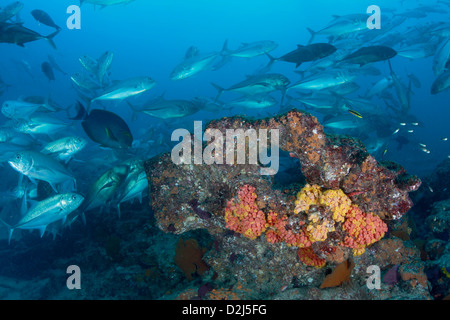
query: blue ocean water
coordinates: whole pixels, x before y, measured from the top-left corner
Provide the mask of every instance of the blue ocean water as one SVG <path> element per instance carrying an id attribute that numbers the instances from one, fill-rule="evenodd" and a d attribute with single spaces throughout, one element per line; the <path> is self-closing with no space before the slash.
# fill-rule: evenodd
<path id="1" fill-rule="evenodd" d="M 233 57 L 217 70 L 206 69 L 191 77 L 175 81 L 170 79 L 171 71 L 182 62 L 188 49 L 194 45 L 202 53 L 220 52 L 225 42 L 229 52 L 238 49 L 242 44 L 271 39 L 279 46 L 269 54 L 274 57 L 280 57 L 302 45 L 307 45 L 311 37 L 307 28 L 318 31 L 329 25 L 335 15 L 365 14 L 368 7 L 375 4 L 381 8 L 381 30 L 363 30 L 333 37 L 318 34 L 313 42 L 330 42 L 340 49 L 352 52 L 361 47 L 385 43 L 397 50 L 435 43 L 434 50 L 428 56 L 413 59 L 398 55 L 389 60 L 408 96 L 410 108 L 407 114 L 395 118 L 384 102 L 398 103 L 394 85 L 387 89 L 393 100 L 380 96 L 369 99 L 377 105 L 379 119 L 384 119 L 377 127 L 387 126 L 389 133 L 380 138 L 383 145 L 373 153 L 378 160 L 391 160 L 399 163 L 409 172 L 425 179 L 443 160 L 450 158 L 449 102 L 450 90 L 431 95 L 430 89 L 437 76 L 432 72 L 438 46 L 450 36 L 436 36 L 436 30 L 443 26 L 449 28 L 450 6 L 448 1 L 339 1 L 316 1 L 310 2 L 291 0 L 270 1 L 266 0 L 228 1 L 185 1 L 177 0 L 163 1 L 135 0 L 125 4 L 101 6 L 84 1 L 80 8 L 81 29 L 69 29 L 67 23 L 71 16 L 66 9 L 72 5 L 81 5 L 76 1 L 37 1 L 22 0 L 23 9 L 6 23 L 20 22 L 25 27 L 46 36 L 56 30 L 35 20 L 30 12 L 36 8 L 45 11 L 62 30 L 54 37 L 56 51 L 44 38 L 20 46 L 13 43 L 0 43 L 0 78 L 7 86 L 0 97 L 0 102 L 21 100 L 31 96 L 39 96 L 50 99 L 66 110 L 57 113 L 56 118 L 67 121 L 67 128 L 50 135 L 31 134 L 39 150 L 47 143 L 68 133 L 81 136 L 88 141 L 88 146 L 73 158 L 84 162 L 68 163 L 76 178 L 78 190 L 85 194 L 97 175 L 113 165 L 113 157 L 124 157 L 100 146 L 88 137 L 78 120 L 70 120 L 76 113 L 75 103 L 80 100 L 86 108 L 91 102 L 79 96 L 71 78 L 74 74 L 87 72 L 78 60 L 84 55 L 97 59 L 107 51 L 112 52 L 114 57 L 107 77 L 110 82 L 143 76 L 151 77 L 157 84 L 145 93 L 121 100 L 91 103 L 92 108 L 104 108 L 117 114 L 127 123 L 134 138 L 143 147 L 128 156 L 146 159 L 171 149 L 170 133 L 177 128 L 193 129 L 193 120 L 206 121 L 239 114 L 255 117 L 273 116 L 290 107 L 305 109 L 304 104 L 283 96 L 284 106 L 277 105 L 263 109 L 218 109 L 213 112 L 201 110 L 184 118 L 160 119 L 139 112 L 136 120 L 128 103 L 138 105 L 157 98 L 191 100 L 197 97 L 214 100 L 218 93 L 211 83 L 227 88 L 266 67 L 270 60 L 265 54 L 249 58 Z M 361 87 L 358 91 L 348 94 L 347 98 L 362 99 L 375 82 L 391 74 L 387 60 L 369 64 L 380 71 L 378 75 L 370 75 L 365 71 L 360 71 L 355 82 Z M 306 70 L 313 62 L 306 62 L 296 68 L 294 63 L 275 61 L 269 72 L 282 74 L 289 78 L 292 84 L 302 79 L 297 70 Z M 2 178 L 0 189 L 6 192 L 17 186 L 19 175 L 4 158 L 0 170 Z M 354 129 L 327 131 L 359 137 L 367 144 L 375 141 L 376 132 L 365 127 Z M 42 64 L 51 55 L 66 74 L 54 70 L 55 80 L 49 80 L 41 70 Z M 10 222 L 17 218 L 21 203 L 15 199 L 14 207 L 2 203 L 2 216 Z M 307 111 L 318 117 L 321 122 L 332 119 L 338 114 L 306 107 Z M 241 96 L 232 92 L 224 92 L 219 100 L 225 104 Z M 1 229 L 2 239 L 0 245 L 4 250 L 15 250 L 7 245 L 8 231 L 6 227 Z M 105 153 L 104 161 L 89 162 L 90 157 Z M 10 120 L 2 114 L 0 124 L 5 127 L 11 126 Z M 407 75 L 412 75 L 420 81 L 420 87 L 415 86 Z M 401 24 L 392 26 L 401 13 L 406 19 Z M 283 94 L 278 91 L 271 95 L 280 102 Z M 370 32 L 387 36 L 382 40 L 371 36 Z M 441 9 L 437 12 L 421 10 L 421 7 Z M 16 245 L 21 240 L 17 234 L 12 243 Z M 3 9 L 10 1 L 2 0 L 0 5 Z M 426 14 L 417 17 L 412 14 L 419 12 Z M 399 135 L 405 138 L 404 142 L 398 142 Z M 75 236 L 71 236 L 69 241 L 77 241 Z M 364 111 L 353 108 L 361 113 L 364 120 Z M 364 31 L 364 42 L 359 36 Z M 77 236 L 84 234 L 77 229 Z"/>
<path id="2" fill-rule="evenodd" d="M 63 105 L 70 105 L 77 97 L 68 78 L 57 73 L 57 81 L 49 83 L 40 69 L 41 62 L 51 53 L 68 74 L 80 71 L 79 56 L 86 54 L 97 57 L 107 50 L 114 52 L 114 60 L 111 75 L 111 79 L 122 79 L 146 74 L 156 80 L 157 86 L 150 92 L 155 96 L 165 93 L 165 98 L 177 98 L 190 99 L 197 96 L 215 97 L 216 91 L 209 82 L 216 82 L 225 87 L 240 81 L 268 62 L 266 56 L 260 56 L 250 59 L 235 59 L 225 67 L 215 72 L 204 72 L 183 81 L 171 81 L 168 76 L 174 67 L 181 62 L 187 49 L 191 46 L 197 46 L 201 52 L 219 51 L 226 39 L 231 50 L 239 47 L 242 43 L 263 40 L 272 40 L 278 42 L 278 48 L 271 53 L 277 57 L 294 49 L 297 44 L 306 44 L 310 36 L 305 27 L 317 30 L 328 24 L 331 16 L 353 12 L 364 13 L 371 2 L 352 2 L 336 4 L 326 1 L 320 1 L 310 4 L 293 1 L 283 1 L 276 5 L 268 1 L 226 2 L 197 1 L 190 3 L 179 1 L 148 3 L 144 1 L 135 1 L 125 5 L 111 6 L 102 9 L 88 3 L 82 6 L 81 30 L 68 30 L 65 24 L 70 15 L 66 13 L 67 7 L 74 4 L 67 0 L 48 4 L 44 2 L 40 5 L 63 29 L 55 39 L 58 48 L 55 52 L 44 40 L 27 44 L 25 48 L 2 44 L 2 77 L 5 82 L 13 84 L 3 96 L 3 100 L 33 95 L 51 95 L 54 100 Z M 435 78 L 431 69 L 433 57 L 414 60 L 398 57 L 391 63 L 407 85 L 406 74 L 413 73 L 420 79 L 423 87 L 414 89 L 411 111 L 423 125 L 414 136 L 432 152 L 428 154 L 415 150 L 399 155 L 394 148 L 389 149 L 389 158 L 393 160 L 409 160 L 403 165 L 416 172 L 430 172 L 430 163 L 436 163 L 448 156 L 448 144 L 442 143 L 441 138 L 447 136 L 448 111 L 446 107 L 447 93 L 431 95 L 429 90 Z M 25 10 L 33 10 L 33 5 L 25 3 L 24 10 L 20 17 L 26 26 L 44 35 L 51 33 L 52 29 L 36 22 Z M 406 32 L 415 26 L 445 20 L 445 14 L 429 13 L 426 17 L 418 19 L 413 18 L 406 20 L 405 27 L 398 32 Z M 420 5 L 434 5 L 435 1 L 424 1 L 397 7 L 392 3 L 379 1 L 380 8 L 411 10 Z M 271 71 L 286 74 L 295 82 L 298 78 L 292 65 L 280 62 Z M 15 65 L 10 63 L 11 58 L 28 61 L 36 78 L 28 76 Z M 126 118 L 131 110 L 123 104 L 113 109 Z M 381 62 L 376 65 L 384 75 L 389 75 L 388 64 Z M 391 16 L 386 13 L 382 18 L 382 24 L 388 24 Z M 133 125 L 133 132 L 145 124 L 139 122 Z M 365 84 L 370 86 L 377 78 L 372 78 Z M 323 41 L 327 41 L 326 37 L 318 37 Z"/>

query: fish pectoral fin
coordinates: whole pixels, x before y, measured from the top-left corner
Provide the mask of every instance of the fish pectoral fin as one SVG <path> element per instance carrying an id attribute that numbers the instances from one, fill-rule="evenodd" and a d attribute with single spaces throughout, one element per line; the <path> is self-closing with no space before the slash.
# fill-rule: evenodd
<path id="1" fill-rule="evenodd" d="M 12 236 L 13 232 L 15 228 L 12 226 L 11 226 L 1 219 L 0 218 L 0 222 L 7 228 L 8 228 L 8 244 L 9 246 Z"/>
<path id="2" fill-rule="evenodd" d="M 57 192 L 58 194 L 58 191 L 56 187 L 53 183 L 49 183 L 49 184 L 56 194 Z"/>
<path id="3" fill-rule="evenodd" d="M 97 191 L 96 196 L 98 196 L 98 195 L 101 191 L 105 189 L 113 186 L 114 184 L 114 182 L 112 181 L 110 182 L 109 182 L 104 185 Z"/>
<path id="4" fill-rule="evenodd" d="M 35 185 L 37 185 L 38 184 L 36 180 L 33 178 L 28 176 L 28 178 L 32 184 L 33 183 Z"/>
<path id="5" fill-rule="evenodd" d="M 107 137 L 114 141 L 118 142 L 118 140 L 114 135 L 110 128 L 108 127 L 105 128 L 107 136 Z"/>
<path id="6" fill-rule="evenodd" d="M 129 132 L 125 131 L 122 133 L 127 137 L 132 138 L 132 136 Z"/>
<path id="7" fill-rule="evenodd" d="M 24 195 L 22 199 L 20 211 L 21 217 L 25 216 L 26 212 L 28 211 L 27 200 L 27 190 L 25 190 Z"/>
<path id="8" fill-rule="evenodd" d="M 40 233 L 40 237 L 42 238 L 45 232 L 47 225 L 43 225 L 45 226 L 42 226 L 39 228 L 38 229 Z"/>

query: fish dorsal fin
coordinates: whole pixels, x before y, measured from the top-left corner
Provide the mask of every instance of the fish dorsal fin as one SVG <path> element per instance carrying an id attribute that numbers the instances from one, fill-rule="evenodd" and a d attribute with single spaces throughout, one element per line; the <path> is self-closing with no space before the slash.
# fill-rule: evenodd
<path id="1" fill-rule="evenodd" d="M 198 55 L 199 53 L 199 49 L 197 47 L 193 46 L 189 47 L 185 54 L 185 60 L 192 58 Z"/>
<path id="2" fill-rule="evenodd" d="M 27 202 L 30 203 L 30 207 L 29 207 L 28 211 L 31 211 L 35 209 L 35 208 L 39 203 L 39 201 L 28 199 Z"/>
<path id="3" fill-rule="evenodd" d="M 164 97 L 166 93 L 166 91 L 164 91 L 161 95 L 156 98 L 156 102 L 160 102 L 165 100 Z"/>

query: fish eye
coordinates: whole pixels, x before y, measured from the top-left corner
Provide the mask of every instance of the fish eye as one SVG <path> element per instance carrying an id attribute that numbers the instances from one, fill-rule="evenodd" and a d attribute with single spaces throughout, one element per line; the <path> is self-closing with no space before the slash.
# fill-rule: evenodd
<path id="1" fill-rule="evenodd" d="M 22 159 L 21 158 L 21 155 L 20 154 L 16 154 L 15 158 L 18 160 Z"/>
<path id="2" fill-rule="evenodd" d="M 76 200 L 77 199 L 76 195 L 72 195 L 72 200 Z"/>

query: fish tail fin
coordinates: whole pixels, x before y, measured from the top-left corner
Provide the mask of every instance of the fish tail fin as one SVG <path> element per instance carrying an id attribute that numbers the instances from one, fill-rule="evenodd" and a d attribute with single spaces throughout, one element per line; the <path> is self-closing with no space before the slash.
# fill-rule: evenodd
<path id="1" fill-rule="evenodd" d="M 45 37 L 46 39 L 52 47 L 56 50 L 57 50 L 57 48 L 53 40 L 53 38 L 60 32 L 60 28 L 59 30 L 57 30 L 51 34 Z"/>
<path id="2" fill-rule="evenodd" d="M 87 102 L 87 106 L 85 110 L 86 110 L 86 115 L 88 115 L 90 113 L 91 105 L 94 104 L 92 103 L 96 101 L 96 99 L 92 99 L 94 100 L 90 100 Z"/>
<path id="3" fill-rule="evenodd" d="M 70 117 L 69 113 L 69 109 L 73 106 L 69 106 L 69 107 L 65 109 L 67 115 L 70 120 L 85 120 L 87 116 L 87 112 L 85 108 L 81 102 L 77 101 L 77 103 L 75 106 L 77 113 L 74 117 Z"/>
<path id="4" fill-rule="evenodd" d="M 271 68 L 274 63 L 277 59 L 268 53 L 265 53 L 266 55 L 269 59 L 269 63 L 265 66 L 263 70 L 265 71 L 265 73 L 269 71 L 270 71 Z"/>
<path id="5" fill-rule="evenodd" d="M 309 28 L 306 28 L 307 30 L 311 35 L 311 37 L 308 43 L 309 44 L 311 44 L 313 41 L 317 33 L 318 32 L 316 32 Z"/>
<path id="6" fill-rule="evenodd" d="M 222 94 L 224 90 L 225 89 L 216 84 L 212 82 L 211 81 L 211 85 L 218 91 L 218 93 L 215 99 L 215 101 L 216 103 Z"/>
<path id="7" fill-rule="evenodd" d="M 126 101 L 130 108 L 131 108 L 132 112 L 132 116 L 131 121 L 136 121 L 138 116 L 136 108 L 128 101 Z"/>
<path id="8" fill-rule="evenodd" d="M 268 53 L 267 52 L 265 53 L 268 58 L 269 58 L 270 62 L 271 63 L 275 62 L 277 59 Z"/>
<path id="9" fill-rule="evenodd" d="M 280 103 L 280 109 L 283 108 L 283 103 L 286 96 L 286 88 L 284 88 L 281 90 L 282 94 L 282 95 Z"/>

